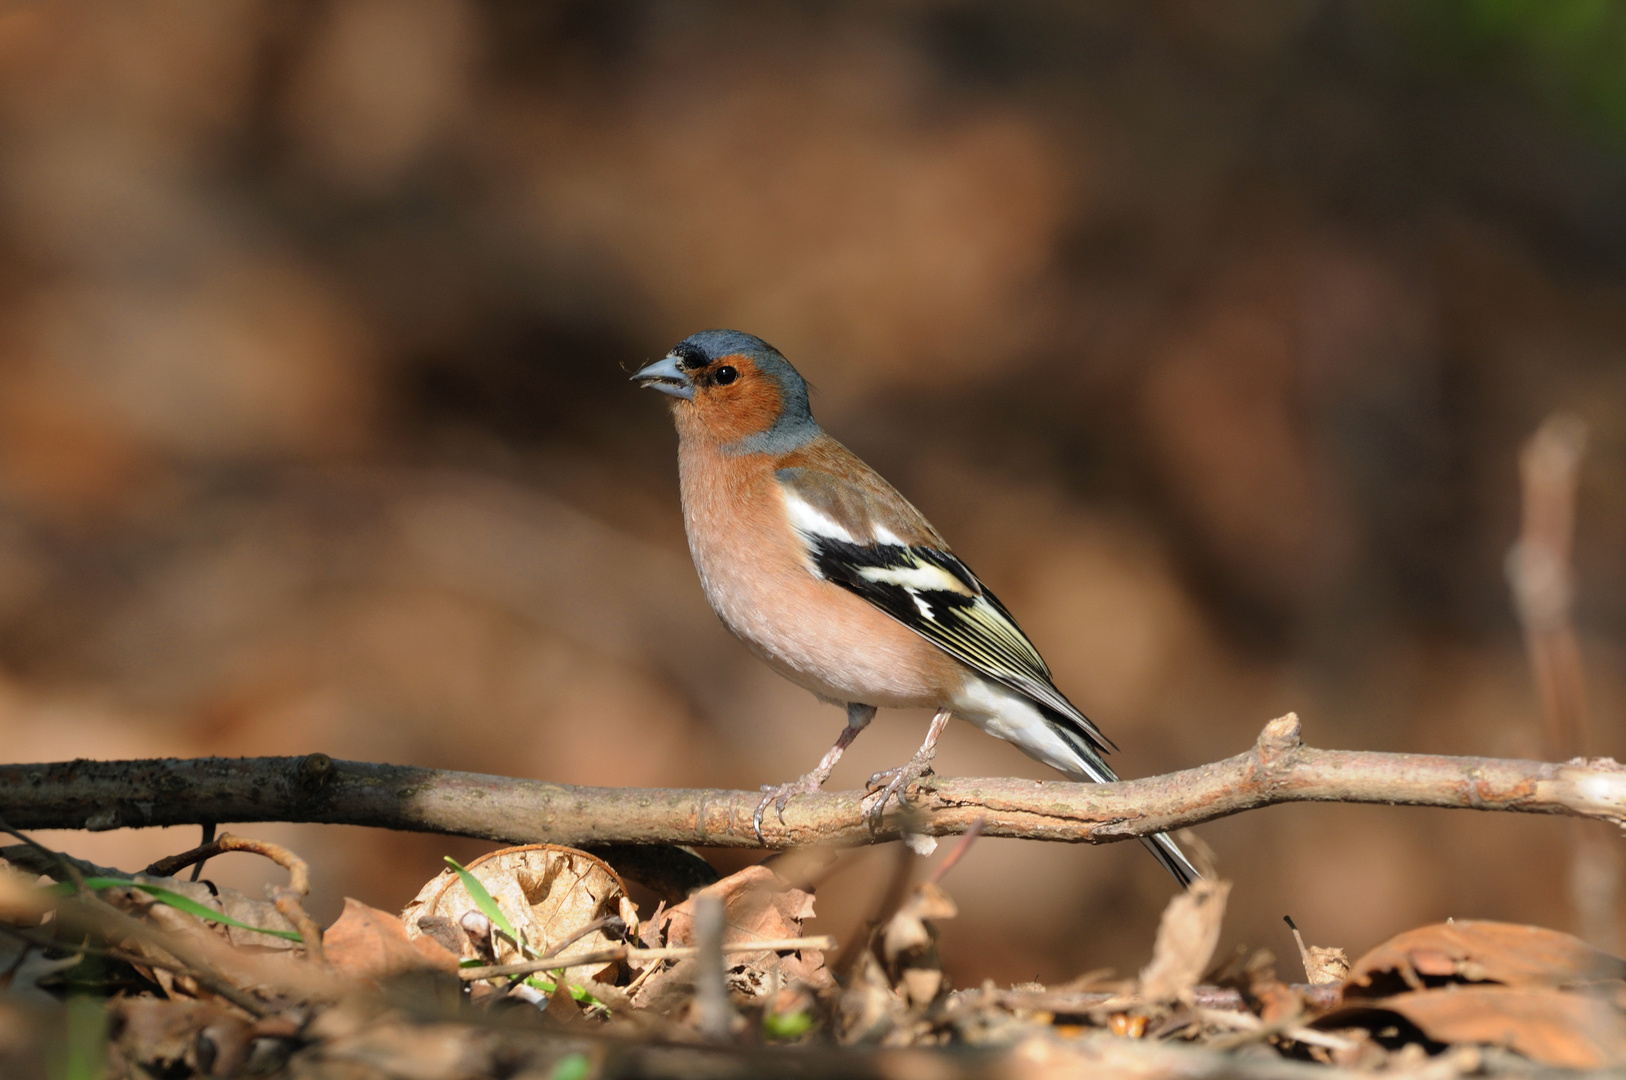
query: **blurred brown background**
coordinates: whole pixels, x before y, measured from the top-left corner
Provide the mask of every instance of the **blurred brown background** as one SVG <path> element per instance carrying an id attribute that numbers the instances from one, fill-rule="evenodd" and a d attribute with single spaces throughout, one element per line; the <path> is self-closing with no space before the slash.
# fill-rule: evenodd
<path id="1" fill-rule="evenodd" d="M 1626 63 L 1626 9 L 1581 0 L 1082 4 L 1045 2 L 723 3 L 376 0 L 89 4 L 60 1 L 0 13 L 0 753 L 7 759 L 310 752 L 597 784 L 758 786 L 810 768 L 843 720 L 751 659 L 707 611 L 682 542 L 670 421 L 625 375 L 695 329 L 728 325 L 765 336 L 809 375 L 820 421 L 902 487 L 1011 607 L 1052 662 L 1060 685 L 1125 748 L 1115 764 L 1133 777 L 1236 753 L 1271 716 L 1297 709 L 1317 746 L 1537 756 L 1539 712 L 1501 564 L 1518 528 L 1518 445 L 1551 409 L 1572 410 L 1591 426 L 1578 509 L 1578 616 L 1594 712 L 1594 753 L 1626 755 Z M 1426 919 L 1478 916 L 1567 925 L 1562 821 L 1436 811 L 1293 805 L 1203 827 L 1235 889 L 1227 939 L 1292 952 L 1283 913 L 1319 942 L 1357 950 Z M 1096 849 L 984 840 L 947 881 L 964 913 L 943 932 L 951 976 L 961 985 L 1139 967 L 1171 884 L 1136 844 Z M 348 894 L 394 909 L 467 842 L 321 827 L 250 826 L 311 856 L 323 918 Z M 50 836 L 86 857 L 128 868 L 195 842 L 196 830 Z M 822 888 L 820 930 L 844 934 L 872 903 L 889 856 L 874 852 Z M 927 717 L 885 713 L 837 770 L 841 787 L 905 758 Z M 1048 774 L 1007 746 L 956 724 L 938 761 L 943 774 Z M 262 869 L 226 858 L 210 874 L 252 887 Z"/>

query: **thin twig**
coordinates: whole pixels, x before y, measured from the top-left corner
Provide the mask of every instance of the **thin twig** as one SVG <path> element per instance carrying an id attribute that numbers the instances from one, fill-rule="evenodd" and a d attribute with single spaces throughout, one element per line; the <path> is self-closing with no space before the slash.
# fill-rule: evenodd
<path id="1" fill-rule="evenodd" d="M 1301 1011 L 1293 1015 L 1268 1024 L 1250 1013 L 1232 1013 L 1206 1009 L 1197 1009 L 1199 1020 L 1215 1025 L 1232 1028 L 1237 1033 L 1209 1041 L 1205 1045 L 1212 1050 L 1231 1051 L 1252 1043 L 1264 1042 L 1277 1036 L 1285 1036 L 1295 1041 L 1332 1050 L 1350 1050 L 1356 1045 L 1351 1040 L 1303 1026 L 1307 1015 Z"/>
<path id="2" fill-rule="evenodd" d="M 1571 561 L 1579 469 L 1585 444 L 1586 426 L 1576 417 L 1557 415 L 1548 418 L 1524 446 L 1520 460 L 1523 514 L 1520 539 L 1507 554 L 1507 570 L 1542 704 L 1545 752 L 1558 760 L 1586 752 L 1588 711 L 1579 648 L 1571 616 L 1574 593 L 1574 575 Z"/>
<path id="3" fill-rule="evenodd" d="M 986 823 L 986 818 L 978 817 L 969 827 L 952 850 L 933 870 L 926 880 L 933 884 L 939 883 L 965 855 L 981 834 Z"/>
<path id="4" fill-rule="evenodd" d="M 726 930 L 724 904 L 720 894 L 702 891 L 693 900 L 693 921 L 696 957 L 694 1006 L 696 1026 L 704 1039 L 714 1042 L 723 1042 L 731 1036 L 737 1014 L 729 1000 L 723 948 L 723 937 Z"/>
<path id="5" fill-rule="evenodd" d="M 595 932 L 610 926 L 619 924 L 622 930 L 625 931 L 625 924 L 619 916 L 606 916 L 591 922 L 580 928 L 538 955 L 536 959 L 547 960 L 558 955 L 566 948 Z M 511 990 L 526 977 L 523 973 L 515 976 L 507 989 Z M 516 942 L 516 947 L 523 947 Z"/>
<path id="6" fill-rule="evenodd" d="M 550 959 L 562 953 L 564 949 L 595 932 L 613 926 L 619 926 L 624 931 L 626 926 L 619 916 L 606 916 L 591 922 L 580 928 L 559 942 L 551 946 L 538 957 L 538 959 Z"/>
<path id="7" fill-rule="evenodd" d="M 69 905 L 76 904 L 81 908 L 79 914 L 107 940 L 133 939 L 161 950 L 175 959 L 187 975 L 206 989 L 256 1017 L 268 1015 L 274 1010 L 264 1002 L 236 985 L 205 959 L 199 951 L 173 934 L 156 929 L 92 895 L 64 902 L 62 913 L 67 918 Z M 132 882 L 132 888 L 139 888 L 139 884 Z"/>
<path id="8" fill-rule="evenodd" d="M 76 892 L 82 896 L 93 896 L 92 892 L 87 888 L 83 875 L 72 859 L 64 854 L 39 843 L 30 836 L 10 825 L 4 818 L 0 818 L 0 831 L 12 836 L 59 867 L 68 880 L 74 885 Z"/>
<path id="9" fill-rule="evenodd" d="M 206 846 L 212 843 L 216 837 L 217 823 L 212 821 L 202 822 L 202 835 L 199 846 Z M 192 871 L 189 877 L 190 882 L 198 882 L 207 859 L 199 859 L 192 867 Z"/>
<path id="10" fill-rule="evenodd" d="M 1323 750 L 1303 746 L 1297 717 L 1291 714 L 1268 724 L 1253 748 L 1226 760 L 1158 777 L 1100 785 L 1058 781 L 934 778 L 931 791 L 916 792 L 906 820 L 895 810 L 872 832 L 860 806 L 863 792 L 816 793 L 790 801 L 783 826 L 775 819 L 764 823 L 770 846 L 856 846 L 900 839 L 905 832 L 958 836 L 983 816 L 986 836 L 1103 844 L 1167 831 L 1270 805 L 1308 801 L 1403 805 L 1569 815 L 1626 824 L 1626 768 L 1608 759 L 1553 763 L 1486 758 Z M 549 842 L 575 846 L 611 844 L 678 844 L 706 847 L 759 847 L 750 819 L 761 792 L 681 789 L 592 788 L 411 767 L 329 761 L 319 790 L 297 788 L 300 757 L 0 765 L 0 813 L 21 828 L 78 828 L 191 824 L 202 820 L 322 822 L 479 837 L 509 843 Z"/>
<path id="11" fill-rule="evenodd" d="M 1300 930 L 1290 916 L 1283 915 L 1284 921 L 1291 931 L 1300 954 L 1307 982 L 1315 982 L 1315 972 L 1312 958 L 1307 945 Z"/>
<path id="12" fill-rule="evenodd" d="M 288 871 L 290 880 L 288 886 L 270 886 L 269 890 L 275 907 L 300 934 L 307 958 L 320 963 L 324 958 L 320 928 L 304 909 L 301 900 L 309 894 L 309 875 L 307 862 L 283 845 L 227 833 L 222 834 L 189 851 L 161 859 L 148 866 L 145 873 L 158 877 L 171 877 L 189 865 L 201 865 L 204 861 L 226 852 L 237 851 L 252 853 L 269 859 Z"/>
<path id="13" fill-rule="evenodd" d="M 303 859 L 281 845 L 226 833 L 222 834 L 191 850 L 157 860 L 146 868 L 144 873 L 157 877 L 171 877 L 186 867 L 229 851 L 245 851 L 266 857 L 289 871 L 290 877 L 289 887 L 303 895 L 308 895 L 309 887 L 308 866 Z"/>
<path id="14" fill-rule="evenodd" d="M 0 922 L 0 933 L 20 940 L 43 949 L 52 949 L 110 958 L 136 966 L 165 970 L 180 975 L 193 976 L 194 972 L 187 965 L 163 957 L 133 953 L 116 947 L 91 945 L 87 942 L 67 944 L 57 939 L 54 935 L 31 929 Z"/>
<path id="15" fill-rule="evenodd" d="M 0 830 L 12 835 L 29 847 L 54 861 L 75 884 L 76 894 L 59 905 L 58 914 L 65 918 L 77 914 L 108 941 L 133 939 L 162 950 L 172 956 L 198 984 L 255 1016 L 266 1016 L 271 1010 L 260 1000 L 234 984 L 187 943 L 179 940 L 176 935 L 160 931 L 116 908 L 89 889 L 82 874 L 72 859 L 37 842 L 31 837 L 0 819 Z M 131 888 L 139 888 L 139 883 L 131 882 Z"/>
<path id="16" fill-rule="evenodd" d="M 459 971 L 460 978 L 469 981 L 554 970 L 562 970 L 588 964 L 598 964 L 616 961 L 654 961 L 691 958 L 700 954 L 697 946 L 642 948 L 622 945 L 580 954 L 508 964 L 465 968 Z M 807 937 L 724 943 L 720 950 L 725 954 L 776 952 L 805 949 L 827 951 L 836 948 L 836 939 L 828 935 L 817 935 Z"/>
<path id="17" fill-rule="evenodd" d="M 1585 753 L 1590 742 L 1589 715 L 1581 651 L 1573 617 L 1575 582 L 1572 555 L 1580 468 L 1586 440 L 1586 425 L 1575 417 L 1559 414 L 1548 417 L 1525 445 L 1519 458 L 1522 483 L 1522 526 L 1520 538 L 1507 555 L 1507 573 L 1524 632 L 1528 656 L 1541 703 L 1544 753 L 1558 760 Z M 1618 910 L 1622 862 L 1614 839 L 1577 826 L 1571 832 L 1569 888 L 1578 934 L 1611 954 L 1619 950 Z"/>

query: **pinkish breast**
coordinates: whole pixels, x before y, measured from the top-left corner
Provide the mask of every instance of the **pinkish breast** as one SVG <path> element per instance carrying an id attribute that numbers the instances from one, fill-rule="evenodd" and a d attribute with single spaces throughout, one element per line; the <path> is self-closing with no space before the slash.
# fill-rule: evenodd
<path id="1" fill-rule="evenodd" d="M 939 707 L 946 704 L 964 682 L 965 669 L 942 651 L 859 597 L 814 575 L 800 540 L 790 526 L 769 456 L 725 457 L 714 449 L 686 445 L 680 452 L 680 474 L 684 515 L 691 552 L 709 602 L 726 626 L 754 652 L 784 676 L 827 700 L 890 707 Z"/>

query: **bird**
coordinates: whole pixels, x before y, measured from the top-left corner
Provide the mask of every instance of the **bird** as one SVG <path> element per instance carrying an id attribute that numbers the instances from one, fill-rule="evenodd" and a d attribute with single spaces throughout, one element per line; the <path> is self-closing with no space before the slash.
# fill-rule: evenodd
<path id="1" fill-rule="evenodd" d="M 1004 605 L 956 554 L 926 518 L 878 473 L 821 428 L 812 415 L 806 380 L 776 348 L 746 332 L 716 329 L 693 334 L 630 377 L 638 385 L 667 395 L 677 434 L 681 499 L 688 544 L 707 600 L 726 627 L 769 667 L 826 702 L 846 706 L 847 724 L 813 770 L 791 783 L 765 787 L 752 821 L 760 842 L 764 814 L 771 803 L 781 819 L 789 799 L 819 790 L 844 752 L 883 707 L 934 709 L 925 741 L 907 763 L 871 776 L 865 817 L 876 828 L 890 799 L 904 803 L 909 785 L 930 774 L 937 742 L 951 717 L 969 722 L 1072 778 L 1101 783 L 1119 779 L 1103 758 L 1115 745 L 1058 689 L 1044 659 Z M 1183 887 L 1202 876 L 1169 836 L 1157 833 L 1140 839 Z"/>

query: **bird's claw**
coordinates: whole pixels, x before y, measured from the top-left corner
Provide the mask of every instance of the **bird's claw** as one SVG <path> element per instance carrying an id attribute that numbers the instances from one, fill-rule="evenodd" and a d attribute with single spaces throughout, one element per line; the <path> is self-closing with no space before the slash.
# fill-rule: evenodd
<path id="1" fill-rule="evenodd" d="M 799 794 L 809 794 L 820 791 L 824 778 L 814 773 L 809 773 L 795 781 L 780 785 L 764 785 L 759 789 L 765 793 L 755 809 L 753 816 L 754 831 L 759 843 L 767 845 L 762 828 L 762 822 L 767 808 L 771 803 L 775 808 L 780 824 L 784 824 L 784 810 L 790 798 Z"/>
<path id="2" fill-rule="evenodd" d="M 906 805 L 905 793 L 910 785 L 932 774 L 932 755 L 923 755 L 918 753 L 903 765 L 875 773 L 865 785 L 871 793 L 865 801 L 864 815 L 872 831 L 878 830 L 887 804 L 895 797 L 901 807 Z"/>

